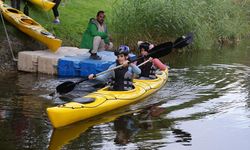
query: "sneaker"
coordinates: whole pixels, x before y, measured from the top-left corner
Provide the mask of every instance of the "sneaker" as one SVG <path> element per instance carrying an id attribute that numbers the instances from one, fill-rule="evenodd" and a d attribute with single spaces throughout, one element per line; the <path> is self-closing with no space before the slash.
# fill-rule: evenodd
<path id="1" fill-rule="evenodd" d="M 90 59 L 99 60 L 103 59 L 102 58 L 96 54 L 91 54 L 90 57 Z"/>
<path id="2" fill-rule="evenodd" d="M 60 24 L 60 20 L 58 19 L 56 19 L 52 22 L 55 24 Z"/>

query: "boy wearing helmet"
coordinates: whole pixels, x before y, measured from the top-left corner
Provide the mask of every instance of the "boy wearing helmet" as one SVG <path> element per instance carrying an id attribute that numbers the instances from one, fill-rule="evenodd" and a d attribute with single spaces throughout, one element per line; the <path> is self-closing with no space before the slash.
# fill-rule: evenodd
<path id="1" fill-rule="evenodd" d="M 110 66 L 109 68 L 112 68 L 120 65 L 124 65 L 122 67 L 109 72 L 99 76 L 95 78 L 103 82 L 108 82 L 111 78 L 111 83 L 110 90 L 119 91 L 126 91 L 131 90 L 134 88 L 133 83 L 133 76 L 135 75 L 139 75 L 141 72 L 140 68 L 135 65 L 136 64 L 130 63 L 129 62 L 129 57 L 128 55 L 130 50 L 128 46 L 124 45 L 121 45 L 118 50 L 119 51 L 115 51 L 115 55 L 117 56 L 116 63 L 116 64 Z M 88 78 L 90 79 L 94 79 L 94 74 L 90 74 Z"/>
<path id="2" fill-rule="evenodd" d="M 155 58 L 154 59 L 150 57 L 148 58 L 147 56 L 150 51 L 154 46 L 155 45 L 148 43 L 150 42 L 145 42 L 139 41 L 138 44 L 138 49 L 140 52 L 140 56 L 138 57 L 143 57 L 143 59 L 139 59 L 141 60 L 137 61 L 137 65 L 139 65 L 145 61 L 149 60 L 150 61 L 145 64 L 140 66 L 141 72 L 140 76 L 138 77 L 154 79 L 156 78 L 156 72 L 158 69 L 162 70 L 162 71 L 166 69 L 166 65 L 163 64 L 159 59 Z"/>

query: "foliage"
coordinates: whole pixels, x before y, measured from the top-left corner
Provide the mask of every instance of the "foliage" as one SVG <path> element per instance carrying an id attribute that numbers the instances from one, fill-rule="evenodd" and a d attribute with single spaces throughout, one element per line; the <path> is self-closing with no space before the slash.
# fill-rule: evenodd
<path id="1" fill-rule="evenodd" d="M 222 39 L 235 39 L 247 34 L 247 30 L 250 26 L 246 20 L 247 16 L 245 9 L 246 9 L 246 5 L 245 1 L 238 1 L 234 2 L 230 0 L 157 0 L 121 0 L 113 2 L 112 25 L 115 36 L 119 39 L 118 43 L 124 43 L 132 45 L 135 45 L 137 40 L 145 40 L 157 43 L 170 40 L 187 33 L 191 31 L 195 33 L 195 48 L 209 48 L 214 44 L 215 40 Z"/>
<path id="2" fill-rule="evenodd" d="M 249 0 L 165 0 L 100 0 L 96 1 L 90 0 L 62 0 L 59 9 L 61 24 L 57 25 L 53 24 L 52 22 L 54 18 L 52 11 L 46 12 L 31 4 L 29 4 L 30 16 L 37 21 L 48 30 L 53 33 L 59 38 L 63 40 L 63 45 L 68 46 L 79 46 L 83 33 L 87 26 L 89 19 L 95 17 L 98 10 L 104 10 L 106 13 L 106 21 L 109 26 L 109 32 L 112 36 L 116 46 L 123 44 L 127 44 L 135 47 L 138 40 L 143 40 L 150 41 L 154 43 L 158 43 L 173 40 L 178 37 L 191 31 L 195 33 L 195 48 L 209 48 L 218 40 L 233 39 L 237 39 L 248 34 L 249 22 L 249 12 L 250 4 Z M 23 4 L 21 8 L 23 10 Z"/>

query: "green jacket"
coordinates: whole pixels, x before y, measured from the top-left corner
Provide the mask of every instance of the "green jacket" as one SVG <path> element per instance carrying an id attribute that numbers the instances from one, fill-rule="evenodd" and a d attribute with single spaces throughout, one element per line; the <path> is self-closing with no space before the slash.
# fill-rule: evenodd
<path id="1" fill-rule="evenodd" d="M 108 37 L 106 24 L 102 24 L 104 25 L 105 32 L 99 32 L 98 29 L 97 20 L 93 18 L 91 18 L 88 24 L 88 26 L 86 30 L 83 34 L 82 39 L 80 46 L 80 48 L 94 49 L 93 48 L 93 40 L 95 36 L 99 36 L 104 40 L 105 44 L 109 44 L 109 37 Z"/>

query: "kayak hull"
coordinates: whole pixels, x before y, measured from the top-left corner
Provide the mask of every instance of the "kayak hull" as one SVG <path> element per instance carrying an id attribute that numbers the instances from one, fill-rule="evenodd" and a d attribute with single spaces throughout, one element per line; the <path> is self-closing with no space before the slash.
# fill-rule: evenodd
<path id="1" fill-rule="evenodd" d="M 168 69 L 164 70 L 166 71 L 162 71 L 161 75 L 157 75 L 157 79 L 151 80 L 143 80 L 135 79 L 134 82 L 135 89 L 128 91 L 108 91 L 108 86 L 95 92 L 89 94 L 83 97 L 92 98 L 96 100 L 90 103 L 84 104 L 76 102 L 72 102 L 61 105 L 54 107 L 47 108 L 47 113 L 50 121 L 54 128 L 62 127 L 73 123 L 78 121 L 87 119 L 104 113 L 130 104 L 134 103 L 147 97 L 159 90 L 166 82 L 168 77 Z"/>
<path id="2" fill-rule="evenodd" d="M 31 18 L 27 16 L 22 12 L 9 6 L 5 4 L 0 0 L 0 9 L 2 13 L 4 18 L 13 25 L 21 31 L 25 33 L 35 39 L 46 45 L 51 51 L 56 52 L 59 47 L 61 47 L 62 42 L 61 40 L 56 38 L 53 34 L 49 32 L 44 28 L 37 22 Z"/>
<path id="3" fill-rule="evenodd" d="M 45 11 L 49 11 L 50 10 L 54 7 L 55 3 L 48 0 L 28 0 L 35 5 L 39 6 L 41 8 Z"/>

